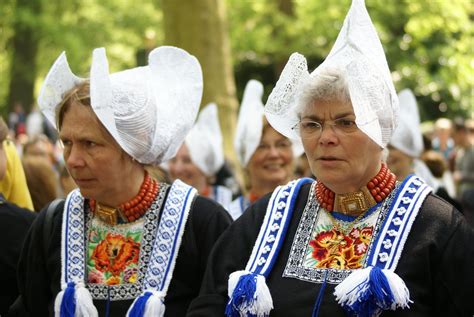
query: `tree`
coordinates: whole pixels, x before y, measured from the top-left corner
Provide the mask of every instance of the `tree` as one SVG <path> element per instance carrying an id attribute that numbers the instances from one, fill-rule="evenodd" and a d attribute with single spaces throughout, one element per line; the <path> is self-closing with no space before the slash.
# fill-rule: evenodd
<path id="1" fill-rule="evenodd" d="M 191 0 L 185 1 L 163 0 L 162 6 L 164 21 L 165 43 L 183 48 L 197 57 L 203 69 L 204 91 L 202 105 L 212 102 L 216 102 L 219 108 L 219 117 L 224 139 L 224 148 L 227 157 L 235 162 L 235 156 L 233 152 L 233 138 L 236 122 L 237 104 L 229 40 L 227 31 L 225 3 L 221 0 Z"/>
<path id="2" fill-rule="evenodd" d="M 26 111 L 29 111 L 33 103 L 34 87 L 37 72 L 36 61 L 39 40 L 36 14 L 41 14 L 42 8 L 42 0 L 17 0 L 15 10 L 14 28 L 14 33 L 12 41 L 12 61 L 10 65 L 10 79 L 8 101 L 8 109 L 11 111 L 16 104 L 21 104 Z"/>

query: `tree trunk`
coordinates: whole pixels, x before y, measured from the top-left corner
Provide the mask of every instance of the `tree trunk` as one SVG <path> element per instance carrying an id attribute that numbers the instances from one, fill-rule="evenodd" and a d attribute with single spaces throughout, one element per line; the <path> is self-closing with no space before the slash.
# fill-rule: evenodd
<path id="1" fill-rule="evenodd" d="M 8 110 L 11 112 L 16 104 L 21 104 L 26 112 L 29 112 L 33 104 L 34 89 L 34 85 L 36 77 L 36 58 L 38 47 L 38 27 L 36 24 L 37 18 L 41 13 L 42 6 L 41 4 L 42 0 L 17 0 L 15 10 L 14 34 L 12 40 L 12 59 L 10 69 L 10 80 L 8 102 Z"/>
<path id="2" fill-rule="evenodd" d="M 168 45 L 173 45 L 184 49 L 197 57 L 203 70 L 204 88 L 202 106 L 214 101 L 218 106 L 220 122 L 224 141 L 224 150 L 227 158 L 236 164 L 233 143 L 236 121 L 236 114 L 238 106 L 228 35 L 224 0 L 189 0 L 183 1 L 163 0 L 162 5 L 164 16 L 165 42 Z"/>

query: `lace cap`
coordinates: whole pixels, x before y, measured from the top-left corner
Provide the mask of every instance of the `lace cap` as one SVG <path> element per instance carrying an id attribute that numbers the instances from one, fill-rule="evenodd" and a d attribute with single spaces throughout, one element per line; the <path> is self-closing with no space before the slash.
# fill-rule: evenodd
<path id="1" fill-rule="evenodd" d="M 214 103 L 210 103 L 201 111 L 196 122 L 185 139 L 185 143 L 190 153 L 192 160 L 207 176 L 214 176 L 224 163 L 223 145 L 223 141 L 219 122 L 217 105 Z"/>
<path id="2" fill-rule="evenodd" d="M 203 89 L 201 68 L 196 58 L 185 51 L 175 47 L 164 46 L 154 49 L 149 56 L 149 65 L 109 74 L 108 63 L 104 48 L 94 49 L 90 78 L 91 106 L 98 118 L 122 148 L 141 164 L 157 164 L 168 159 L 174 155 L 192 126 L 198 111 Z M 56 115 L 64 94 L 84 79 L 78 78 L 71 72 L 63 52 L 54 64 L 47 76 L 38 101 L 41 109 L 52 123 L 56 124 Z"/>
<path id="3" fill-rule="evenodd" d="M 291 129 L 297 121 L 297 105 L 300 92 L 306 83 L 326 68 L 341 69 L 347 81 L 349 93 L 356 117 L 356 125 L 382 148 L 387 144 L 396 125 L 396 120 L 398 113 L 398 100 L 381 43 L 367 11 L 363 0 L 353 0 L 352 5 L 346 17 L 342 28 L 332 49 L 324 62 L 308 76 L 306 70 L 300 70 L 305 67 L 306 62 L 302 56 L 298 54 L 292 55 L 281 76 L 265 107 L 265 113 L 270 123 L 281 133 L 293 138 L 298 137 Z M 282 98 L 284 100 L 278 103 L 278 98 Z"/>
<path id="4" fill-rule="evenodd" d="M 258 146 L 262 135 L 264 110 L 262 100 L 264 90 L 261 82 L 251 79 L 246 85 L 244 92 L 242 101 L 239 112 L 235 137 L 234 140 L 234 147 L 241 165 L 245 167 Z"/>
<path id="5" fill-rule="evenodd" d="M 420 129 L 420 117 L 415 97 L 410 89 L 404 89 L 398 94 L 400 105 L 400 116 L 399 123 L 392 136 L 389 143 L 394 147 L 408 155 L 414 158 L 416 158 L 420 156 L 424 148 L 421 130 Z"/>

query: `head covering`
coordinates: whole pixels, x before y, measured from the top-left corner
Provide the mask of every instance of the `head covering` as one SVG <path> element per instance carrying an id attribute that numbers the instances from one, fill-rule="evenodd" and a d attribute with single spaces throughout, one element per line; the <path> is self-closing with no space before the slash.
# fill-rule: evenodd
<path id="1" fill-rule="evenodd" d="M 265 115 L 272 126 L 281 133 L 291 138 L 300 138 L 291 128 L 298 122 L 297 104 L 304 87 L 322 73 L 329 74 L 335 70 L 342 73 L 347 83 L 350 97 L 356 117 L 356 123 L 358 127 L 382 148 L 386 146 L 395 127 L 398 110 L 398 101 L 382 46 L 367 11 L 363 0 L 353 0 L 352 5 L 346 17 L 342 28 L 332 49 L 324 62 L 310 74 L 307 70 L 306 59 L 300 54 L 296 53 L 292 54 L 267 102 L 265 109 Z"/>
<path id="2" fill-rule="evenodd" d="M 418 159 L 424 150 L 424 146 L 420 126 L 420 117 L 415 97 L 413 93 L 410 89 L 404 89 L 398 94 L 400 105 L 400 117 L 397 128 L 396 128 L 390 141 L 390 145 L 407 155 L 413 158 L 413 172 L 420 177 L 436 191 L 440 187 L 440 183 L 433 175 L 427 166 L 422 160 Z"/>
<path id="3" fill-rule="evenodd" d="M 410 89 L 404 89 L 398 95 L 400 103 L 400 118 L 398 127 L 396 128 L 390 141 L 390 145 L 391 145 L 404 153 L 414 158 L 419 157 L 424 149 L 422 135 L 420 128 L 420 117 L 415 97 L 413 93 Z"/>
<path id="4" fill-rule="evenodd" d="M 245 167 L 257 148 L 261 140 L 263 129 L 263 122 L 264 110 L 262 100 L 263 93 L 264 91 L 262 83 L 256 80 L 252 79 L 247 84 L 245 88 L 241 105 L 238 118 L 235 138 L 234 141 L 234 147 L 241 165 Z"/>
<path id="5" fill-rule="evenodd" d="M 14 143 L 9 140 L 3 140 L 3 146 L 6 158 L 6 169 L 4 177 L 0 181 L 0 192 L 6 200 L 19 206 L 33 211 L 34 209 L 32 199 L 28 187 L 22 163 L 17 151 Z"/>
<path id="6" fill-rule="evenodd" d="M 148 66 L 134 68 L 109 75 L 108 63 L 104 48 L 94 49 L 90 75 L 91 107 L 101 122 L 125 152 L 142 164 L 157 164 L 173 156 L 192 126 L 198 111 L 203 89 L 201 68 L 196 58 L 185 51 L 175 47 L 165 46 L 154 49 L 150 54 Z M 86 80 L 71 73 L 64 51 L 52 66 L 46 78 L 38 99 L 38 104 L 49 121 L 56 125 L 59 108 L 65 93 Z"/>
<path id="7" fill-rule="evenodd" d="M 185 139 L 185 143 L 188 149 L 193 162 L 203 172 L 208 176 L 214 176 L 224 163 L 224 157 L 222 145 L 223 140 L 219 123 L 217 105 L 214 103 L 210 103 L 202 110 L 195 124 Z"/>

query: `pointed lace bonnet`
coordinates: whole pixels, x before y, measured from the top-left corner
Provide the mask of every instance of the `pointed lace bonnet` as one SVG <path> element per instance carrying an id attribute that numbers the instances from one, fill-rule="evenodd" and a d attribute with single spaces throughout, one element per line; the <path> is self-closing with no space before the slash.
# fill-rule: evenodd
<path id="1" fill-rule="evenodd" d="M 224 163 L 223 144 L 222 145 L 223 140 L 219 123 L 217 105 L 214 103 L 210 103 L 201 111 L 196 122 L 185 139 L 185 143 L 190 153 L 193 163 L 197 165 L 207 176 L 211 176 L 215 175 Z"/>
<path id="2" fill-rule="evenodd" d="M 416 158 L 420 156 L 424 148 L 421 130 L 420 127 L 420 117 L 415 97 L 411 90 L 405 89 L 398 94 L 400 105 L 400 117 L 397 128 L 395 129 L 389 144 L 406 154 L 414 158 Z"/>
<path id="3" fill-rule="evenodd" d="M 242 166 L 246 167 L 250 159 L 259 145 L 262 135 L 264 110 L 262 100 L 264 89 L 261 82 L 252 79 L 247 84 L 245 88 L 238 118 L 235 138 L 234 141 L 234 147 L 238 158 Z"/>
<path id="4" fill-rule="evenodd" d="M 192 126 L 198 111 L 203 89 L 201 66 L 196 58 L 185 51 L 175 47 L 164 46 L 154 49 L 149 55 L 148 66 L 134 68 L 110 74 L 105 49 L 101 48 L 94 49 L 90 76 L 90 93 L 92 109 L 101 122 L 126 153 L 142 164 L 157 164 L 168 159 L 174 155 Z M 49 121 L 56 127 L 57 117 L 64 94 L 87 79 L 76 77 L 70 69 L 64 51 L 54 63 L 45 79 L 38 100 L 40 108 Z"/>
<path id="5" fill-rule="evenodd" d="M 398 112 L 398 99 L 391 78 L 390 72 L 381 43 L 367 11 L 363 0 L 353 0 L 351 7 L 345 19 L 343 26 L 331 51 L 323 63 L 310 74 L 307 69 L 306 59 L 301 54 L 293 53 L 283 71 L 265 106 L 265 115 L 272 126 L 281 133 L 292 139 L 300 138 L 291 128 L 298 123 L 298 102 L 302 91 L 307 83 L 320 73 L 329 69 L 336 69 L 342 72 L 347 82 L 350 97 L 356 117 L 356 123 L 358 127 L 382 148 L 386 146 L 396 125 L 396 120 Z"/>

